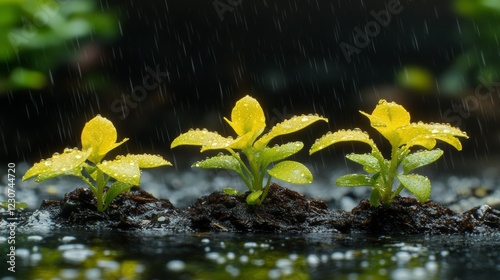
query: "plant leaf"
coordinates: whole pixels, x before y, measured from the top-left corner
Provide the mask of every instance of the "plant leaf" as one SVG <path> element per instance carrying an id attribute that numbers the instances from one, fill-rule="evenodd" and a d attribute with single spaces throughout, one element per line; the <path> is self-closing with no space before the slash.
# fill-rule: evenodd
<path id="1" fill-rule="evenodd" d="M 118 181 L 115 181 L 109 188 L 105 194 L 104 201 L 104 209 L 105 209 L 110 205 L 114 198 L 115 198 L 122 193 L 129 191 L 134 185 Z"/>
<path id="2" fill-rule="evenodd" d="M 247 204 L 251 204 L 249 205 L 255 204 L 257 203 L 259 199 L 263 192 L 264 191 L 260 190 L 258 191 L 254 191 L 249 194 L 246 198 L 246 199 Z"/>
<path id="3" fill-rule="evenodd" d="M 261 134 L 266 125 L 265 122 L 265 116 L 263 111 L 258 101 L 255 99 L 247 95 L 238 101 L 232 111 L 231 116 L 231 120 L 224 118 L 234 130 L 238 136 L 242 136 L 250 132 L 256 131 L 260 131 Z"/>
<path id="4" fill-rule="evenodd" d="M 171 166 L 172 164 L 158 155 L 144 154 L 132 155 L 130 154 L 124 157 L 125 159 L 134 161 L 138 164 L 139 168 L 152 168 L 162 166 Z"/>
<path id="5" fill-rule="evenodd" d="M 396 131 L 399 128 L 410 124 L 410 114 L 406 111 L 404 107 L 394 102 L 388 102 L 385 100 L 381 99 L 376 107 L 373 111 L 371 115 L 361 111 L 359 112 L 369 118 L 372 127 L 378 131 L 390 142 L 392 146 L 398 147 L 400 145 L 400 141 L 399 136 Z"/>
<path id="6" fill-rule="evenodd" d="M 218 149 L 224 149 L 228 147 L 233 141 L 232 139 L 224 137 L 215 132 L 211 132 L 205 129 L 201 130 L 198 129 L 194 130 L 190 130 L 187 132 L 182 134 L 175 138 L 171 144 L 171 149 L 180 145 L 189 145 L 202 146 L 201 151 L 211 150 Z"/>
<path id="7" fill-rule="evenodd" d="M 260 155 L 261 166 L 265 167 L 269 165 L 270 163 L 282 160 L 298 152 L 303 148 L 304 144 L 298 140 L 297 142 L 292 142 L 270 148 L 265 148 L 263 152 Z"/>
<path id="8" fill-rule="evenodd" d="M 92 151 L 92 149 L 81 151 L 77 149 L 65 149 L 62 154 L 55 154 L 50 158 L 42 161 L 33 165 L 25 174 L 22 178 L 23 181 L 37 175 L 36 181 L 39 182 L 59 176 L 64 175 L 81 176 L 81 171 L 82 165 L 85 161 L 90 155 Z"/>
<path id="9" fill-rule="evenodd" d="M 197 162 L 192 165 L 192 167 L 205 168 L 228 169 L 233 170 L 241 174 L 242 172 L 240 163 L 237 159 L 230 155 L 219 155 L 221 156 L 216 156 L 200 161 Z"/>
<path id="10" fill-rule="evenodd" d="M 416 174 L 412 174 L 404 175 L 398 174 L 396 176 L 402 185 L 416 197 L 419 201 L 421 203 L 428 201 L 431 193 L 431 183 L 427 177 Z"/>
<path id="11" fill-rule="evenodd" d="M 87 122 L 82 131 L 81 138 L 82 146 L 82 150 L 87 150 L 92 148 L 92 153 L 88 159 L 92 162 L 99 163 L 106 154 L 111 150 L 115 148 L 123 143 L 129 139 L 127 138 L 116 144 L 117 137 L 117 133 L 115 128 L 111 121 L 98 115 L 97 116 L 88 122 Z"/>
<path id="12" fill-rule="evenodd" d="M 402 164 L 404 169 L 404 173 L 406 174 L 415 169 L 429 164 L 436 161 L 438 159 L 442 156 L 444 152 L 440 149 L 435 149 L 435 150 L 415 152 L 415 153 L 410 154 L 403 159 Z"/>
<path id="13" fill-rule="evenodd" d="M 378 161 L 377 158 L 370 154 L 350 154 L 345 157 L 352 161 L 362 165 L 364 170 L 369 173 L 373 173 L 380 172 L 381 169 Z"/>
<path id="14" fill-rule="evenodd" d="M 269 175 L 276 178 L 290 183 L 299 184 L 308 184 L 312 182 L 313 178 L 312 174 L 306 166 L 298 162 L 292 161 L 283 161 L 278 163 L 272 168 L 267 171 Z"/>
<path id="15" fill-rule="evenodd" d="M 136 186 L 140 185 L 140 172 L 139 165 L 137 162 L 130 158 L 118 156 L 115 160 L 111 161 L 104 161 L 96 166 L 105 173 L 118 181 Z"/>
<path id="16" fill-rule="evenodd" d="M 292 133 L 301 130 L 317 121 L 323 121 L 328 122 L 328 119 L 319 116 L 313 115 L 304 115 L 298 116 L 293 117 L 275 125 L 270 131 L 255 142 L 254 146 L 257 150 L 261 149 L 267 145 L 272 139 L 278 136 Z"/>
<path id="17" fill-rule="evenodd" d="M 238 190 L 233 188 L 224 188 L 223 191 L 225 194 L 232 195 L 238 195 L 242 193 Z"/>
<path id="18" fill-rule="evenodd" d="M 336 180 L 336 184 L 339 186 L 351 187 L 368 186 L 373 186 L 374 184 L 371 179 L 371 177 L 366 175 L 360 174 L 348 174 L 346 175 L 341 176 Z"/>
<path id="19" fill-rule="evenodd" d="M 311 154 L 321 150 L 327 147 L 336 143 L 343 142 L 356 141 L 364 143 L 370 145 L 373 151 L 378 152 L 378 150 L 375 144 L 368 134 L 359 130 L 339 130 L 339 131 L 332 133 L 329 132 L 317 140 L 315 142 L 311 147 L 309 153 Z"/>

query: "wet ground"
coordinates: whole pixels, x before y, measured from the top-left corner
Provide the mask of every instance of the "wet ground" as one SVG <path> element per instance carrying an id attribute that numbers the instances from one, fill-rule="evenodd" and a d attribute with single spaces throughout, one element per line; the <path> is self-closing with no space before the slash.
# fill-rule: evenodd
<path id="1" fill-rule="evenodd" d="M 110 231 L 91 230 L 83 231 L 59 230 L 24 233 L 20 231 L 17 236 L 17 247 L 16 272 L 0 271 L 0 280 L 13 275 L 17 279 L 209 279 L 424 279 L 497 279 L 500 274 L 500 240 L 489 236 L 470 236 L 466 235 L 444 236 L 379 236 L 332 234 L 251 234 L 219 233 L 166 234 L 157 230 L 124 231 L 120 230 Z M 5 240 L 0 239 L 2 251 L 6 246 Z M 6 257 L 2 253 L 2 263 Z"/>

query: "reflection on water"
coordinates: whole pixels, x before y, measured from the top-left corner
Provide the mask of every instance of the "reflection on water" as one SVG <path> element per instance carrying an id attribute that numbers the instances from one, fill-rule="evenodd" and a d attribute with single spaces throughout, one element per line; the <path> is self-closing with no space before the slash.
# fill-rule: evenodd
<path id="1" fill-rule="evenodd" d="M 16 274 L 2 269 L 2 280 L 11 275 L 18 279 L 245 279 L 464 279 L 468 278 L 495 279 L 495 275 L 500 275 L 500 241 L 493 237 L 449 236 L 375 237 L 322 234 L 293 235 L 263 234 L 236 234 L 202 233 L 189 235 L 169 234 L 147 231 L 125 232 L 74 232 L 55 231 L 48 233 L 35 234 L 18 233 L 16 243 L 17 247 Z M 6 252 L 8 244 L 5 240 L 0 240 L 1 251 Z M 5 253 L 1 262 L 5 262 Z"/>

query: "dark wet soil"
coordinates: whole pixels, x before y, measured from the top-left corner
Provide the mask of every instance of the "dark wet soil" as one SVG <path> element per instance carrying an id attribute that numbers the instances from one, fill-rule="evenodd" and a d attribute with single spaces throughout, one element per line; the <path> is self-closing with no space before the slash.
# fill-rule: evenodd
<path id="1" fill-rule="evenodd" d="M 65 227 L 118 228 L 122 229 L 139 228 L 158 228 L 176 232 L 204 232 L 208 231 L 251 232 L 326 232 L 394 235 L 405 234 L 483 234 L 500 233 L 500 211 L 493 209 L 487 205 L 478 206 L 464 213 L 458 213 L 431 201 L 421 205 L 416 199 L 397 196 L 389 207 L 371 207 L 368 200 L 363 200 L 350 212 L 340 210 L 336 211 L 329 209 L 323 201 L 307 198 L 299 193 L 273 184 L 264 202 L 260 205 L 247 205 L 245 199 L 247 194 L 237 195 L 229 195 L 222 192 L 216 192 L 200 198 L 192 205 L 186 209 L 176 209 L 167 199 L 158 199 L 143 190 L 133 190 L 116 198 L 107 210 L 101 213 L 95 207 L 95 199 L 89 189 L 78 189 L 67 194 L 63 201 L 44 201 L 39 209 L 32 216 L 40 216 L 40 213 L 47 213 L 52 221 L 52 226 Z M 32 218 L 24 223 L 26 227 L 34 224 Z"/>

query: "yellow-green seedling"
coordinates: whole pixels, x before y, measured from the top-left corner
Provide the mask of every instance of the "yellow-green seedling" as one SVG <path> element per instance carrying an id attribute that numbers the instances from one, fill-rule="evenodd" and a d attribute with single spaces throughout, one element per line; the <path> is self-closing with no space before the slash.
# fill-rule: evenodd
<path id="1" fill-rule="evenodd" d="M 422 203 L 428 201 L 431 191 L 431 184 L 427 177 L 409 172 L 417 168 L 430 164 L 440 158 L 443 154 L 442 149 L 434 148 L 437 140 L 444 141 L 459 150 L 463 148 L 457 137 L 468 137 L 466 133 L 448 124 L 431 123 L 427 124 L 422 122 L 410 123 L 410 115 L 401 105 L 381 99 L 371 115 L 361 111 L 359 112 L 369 118 L 372 127 L 389 141 L 392 147 L 390 160 L 385 159 L 373 141 L 367 133 L 358 129 L 350 130 L 340 130 L 333 133 L 329 132 L 314 143 L 310 150 L 310 154 L 317 152 L 333 144 L 341 142 L 357 141 L 368 144 L 371 148 L 371 153 L 361 154 L 352 154 L 345 156 L 350 160 L 362 165 L 364 170 L 370 175 L 360 174 L 350 174 L 339 177 L 336 181 L 336 185 L 351 187 L 368 186 L 372 188 L 370 202 L 372 206 L 377 206 L 381 203 L 385 206 L 389 205 L 394 197 L 398 195 L 405 188 L 410 192 Z M 410 148 L 414 146 L 420 146 L 426 149 L 412 152 Z"/>
<path id="2" fill-rule="evenodd" d="M 146 154 L 118 156 L 113 160 L 103 160 L 106 154 L 129 139 L 127 138 L 117 143 L 117 133 L 115 128 L 111 121 L 98 115 L 87 123 L 83 129 L 81 136 L 82 150 L 66 148 L 62 154 L 56 153 L 51 157 L 33 165 L 21 179 L 25 180 L 35 176 L 37 182 L 64 175 L 75 176 L 79 178 L 88 185 L 90 189 L 96 197 L 98 211 L 105 211 L 114 198 L 120 194 L 128 191 L 134 186 L 139 186 L 141 173 L 140 168 L 150 168 L 162 166 L 168 166 L 172 164 L 161 157 L 161 156 Z"/>
<path id="3" fill-rule="evenodd" d="M 245 96 L 237 102 L 231 113 L 231 120 L 224 118 L 237 134 L 236 138 L 222 136 L 217 133 L 202 129 L 191 130 L 178 136 L 171 144 L 172 148 L 181 145 L 190 145 L 201 146 L 201 152 L 209 150 L 226 150 L 229 154 L 218 155 L 195 163 L 192 167 L 228 169 L 235 171 L 242 179 L 251 192 L 246 198 L 247 204 L 261 204 L 268 193 L 271 177 L 295 184 L 307 184 L 312 182 L 313 176 L 307 167 L 297 161 L 284 160 L 300 151 L 303 147 L 303 143 L 299 141 L 268 147 L 269 142 L 279 136 L 292 133 L 301 130 L 319 120 L 328 121 L 327 119 L 316 115 L 305 115 L 293 117 L 275 125 L 266 134 L 262 135 L 266 127 L 264 112 L 257 100 L 249 96 Z M 228 194 L 235 193 L 235 189 L 225 189 Z M 263 184 L 267 172 L 267 183 Z M 240 150 L 244 157 L 240 153 L 234 150 Z M 269 165 L 276 163 L 270 169 Z"/>

